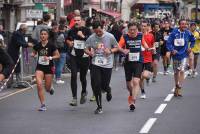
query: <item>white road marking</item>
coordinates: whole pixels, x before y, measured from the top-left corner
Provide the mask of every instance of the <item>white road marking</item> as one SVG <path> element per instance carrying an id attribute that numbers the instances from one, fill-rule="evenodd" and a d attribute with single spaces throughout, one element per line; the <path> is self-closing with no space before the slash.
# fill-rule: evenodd
<path id="1" fill-rule="evenodd" d="M 30 89 L 33 89 L 29 87 L 15 92 L 14 92 L 2 97 L 0 97 L 0 101 L 4 99 L 19 93 L 24 92 Z"/>
<path id="2" fill-rule="evenodd" d="M 155 114 L 161 114 L 164 110 L 166 108 L 167 104 L 161 104 L 157 109 L 155 112 Z"/>
<path id="3" fill-rule="evenodd" d="M 168 95 L 165 99 L 164 101 L 167 102 L 171 101 L 172 97 L 173 99 L 174 94 L 168 94 Z"/>
<path id="4" fill-rule="evenodd" d="M 155 122 L 156 122 L 157 118 L 150 118 L 145 124 L 142 129 L 141 129 L 139 133 L 144 134 L 144 133 L 148 133 Z"/>

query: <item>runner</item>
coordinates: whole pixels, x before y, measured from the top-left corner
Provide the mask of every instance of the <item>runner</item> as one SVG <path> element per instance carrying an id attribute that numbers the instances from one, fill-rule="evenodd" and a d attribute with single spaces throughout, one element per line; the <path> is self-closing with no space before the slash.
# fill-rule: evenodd
<path id="1" fill-rule="evenodd" d="M 87 39 L 91 34 L 91 33 L 90 29 L 82 25 L 82 20 L 81 16 L 76 16 L 74 17 L 75 25 L 69 32 L 67 38 L 67 43 L 69 47 L 71 50 L 70 60 L 71 70 L 71 85 L 72 97 L 73 97 L 70 103 L 68 103 L 72 106 L 77 106 L 77 74 L 80 69 L 80 79 L 82 87 L 81 97 L 80 100 L 80 104 L 84 104 L 86 102 L 87 96 L 87 92 L 86 88 L 87 86 L 87 82 L 86 77 L 89 66 L 89 57 L 88 55 L 84 53 L 85 46 L 85 42 Z"/>
<path id="2" fill-rule="evenodd" d="M 140 84 L 141 92 L 141 97 L 139 98 L 145 99 L 146 97 L 145 91 L 144 88 L 144 80 L 146 79 L 148 85 L 152 72 L 151 74 L 152 70 L 152 57 L 154 50 L 155 52 L 154 43 L 154 38 L 153 34 L 149 33 L 148 30 L 147 24 L 149 24 L 145 21 L 143 21 L 141 25 L 142 27 L 143 38 L 142 39 L 142 43 L 145 48 L 145 49 L 142 54 L 143 54 L 143 59 L 144 57 L 143 64 L 143 72 L 141 76 Z"/>
<path id="3" fill-rule="evenodd" d="M 192 33 L 196 39 L 194 47 L 192 49 L 193 55 L 194 55 L 193 60 L 192 64 L 193 62 L 192 75 L 191 73 L 192 77 L 196 77 L 197 73 L 196 69 L 198 61 L 198 59 L 200 51 L 200 34 L 197 30 L 196 26 L 196 22 L 195 24 L 194 22 L 190 24 L 190 28 Z"/>
<path id="4" fill-rule="evenodd" d="M 38 56 L 37 66 L 36 69 L 36 74 L 35 72 L 37 86 L 39 101 L 40 99 L 41 107 L 37 110 L 42 111 L 46 111 L 47 109 L 45 104 L 45 100 L 43 90 L 43 85 L 42 87 L 43 78 L 45 81 L 45 87 L 46 91 L 50 93 L 52 95 L 54 94 L 54 90 L 52 89 L 51 88 L 53 77 L 54 69 L 54 65 L 53 61 L 54 59 L 58 59 L 60 56 L 58 51 L 54 45 L 49 42 L 48 41 L 48 30 L 44 29 L 43 28 L 40 32 L 40 36 L 41 42 L 39 42 L 39 44 L 34 46 L 33 49 L 34 49 L 32 55 L 33 56 L 39 55 Z"/>
<path id="5" fill-rule="evenodd" d="M 99 21 L 95 21 L 94 23 L 93 21 L 93 27 L 94 33 L 87 39 L 85 52 L 92 57 L 91 74 L 91 82 L 93 91 L 95 95 L 97 105 L 97 109 L 95 110 L 95 114 L 98 114 L 103 113 L 102 108 L 102 90 L 107 92 L 106 97 L 107 101 L 111 101 L 112 97 L 110 83 L 112 71 L 114 57 L 113 53 L 117 51 L 118 51 L 117 45 L 119 44 L 117 42 L 113 35 L 103 30 L 103 26 Z"/>
<path id="6" fill-rule="evenodd" d="M 153 65 L 152 63 L 153 71 L 153 75 L 152 82 L 156 82 L 156 78 L 158 69 L 158 65 L 160 57 L 160 45 L 162 42 L 162 35 L 160 31 L 160 27 L 158 23 L 154 23 L 152 26 L 152 31 L 153 29 L 152 34 L 154 35 L 155 41 L 154 46 L 156 49 L 156 51 L 154 51 L 153 55 L 152 59 L 153 57 Z"/>
<path id="7" fill-rule="evenodd" d="M 140 85 L 140 80 L 143 69 L 143 64 L 142 62 L 143 58 L 141 50 L 142 34 L 140 33 L 138 33 L 138 29 L 137 24 L 133 23 L 129 23 L 128 26 L 128 34 L 124 34 L 121 38 L 119 42 L 119 47 L 120 51 L 126 55 L 124 66 L 126 81 L 127 88 L 129 92 L 128 101 L 130 111 L 134 111 L 135 109 L 135 104 L 137 96 L 139 91 Z"/>
<path id="8" fill-rule="evenodd" d="M 174 29 L 172 33 L 171 33 L 167 42 L 167 49 L 171 52 L 173 60 L 174 77 L 175 83 L 175 90 L 174 95 L 175 97 L 179 96 L 183 96 L 182 95 L 181 91 L 184 79 L 184 73 L 186 65 L 187 58 L 189 53 L 193 50 L 190 49 L 194 47 L 195 39 L 191 32 L 186 29 L 186 20 L 182 19 L 179 22 L 179 28 Z M 190 46 L 189 48 L 189 44 L 190 42 Z"/>
<path id="9" fill-rule="evenodd" d="M 165 75 L 169 74 L 168 73 L 168 69 L 170 62 L 170 54 L 167 49 L 166 47 L 166 43 L 170 34 L 173 30 L 170 26 L 169 21 L 165 20 L 167 21 L 164 21 L 164 27 L 165 28 L 161 29 L 161 31 L 163 38 L 162 37 L 163 42 L 161 42 L 161 55 L 163 60 L 164 74 Z"/>

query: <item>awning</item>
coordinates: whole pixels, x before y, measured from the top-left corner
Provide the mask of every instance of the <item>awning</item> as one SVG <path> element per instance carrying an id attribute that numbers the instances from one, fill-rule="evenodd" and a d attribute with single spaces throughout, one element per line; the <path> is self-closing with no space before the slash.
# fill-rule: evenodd
<path id="1" fill-rule="evenodd" d="M 158 0 L 138 0 L 140 1 L 136 2 L 136 4 L 159 4 Z"/>
<path id="2" fill-rule="evenodd" d="M 92 8 L 95 10 L 99 13 L 104 14 L 115 19 L 119 20 L 121 17 L 121 13 L 113 11 L 104 10 L 95 8 Z"/>

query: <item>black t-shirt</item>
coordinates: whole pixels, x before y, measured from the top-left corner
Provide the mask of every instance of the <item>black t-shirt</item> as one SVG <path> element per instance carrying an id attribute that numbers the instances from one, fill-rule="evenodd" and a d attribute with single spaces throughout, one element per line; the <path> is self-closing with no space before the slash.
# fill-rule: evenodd
<path id="1" fill-rule="evenodd" d="M 41 41 L 39 44 L 34 46 L 33 48 L 38 54 L 38 59 L 37 66 L 53 66 L 54 64 L 53 65 L 53 60 L 48 61 L 44 61 L 43 57 L 45 56 L 50 57 L 48 56 L 53 56 L 53 53 L 57 50 L 55 46 L 56 45 L 51 44 L 53 43 L 48 42 L 46 45 L 46 46 L 43 47 L 41 43 Z"/>
<path id="2" fill-rule="evenodd" d="M 67 39 L 72 41 L 77 40 L 82 41 L 86 41 L 87 39 L 91 34 L 91 32 L 89 28 L 85 27 L 78 27 L 80 28 L 73 27 L 69 32 L 67 38 Z M 81 57 L 84 55 L 84 49 L 77 49 L 73 47 L 72 49 L 74 49 L 75 53 L 76 56 Z M 78 31 L 82 31 L 82 32 L 85 37 L 86 38 L 83 38 L 77 35 Z"/>

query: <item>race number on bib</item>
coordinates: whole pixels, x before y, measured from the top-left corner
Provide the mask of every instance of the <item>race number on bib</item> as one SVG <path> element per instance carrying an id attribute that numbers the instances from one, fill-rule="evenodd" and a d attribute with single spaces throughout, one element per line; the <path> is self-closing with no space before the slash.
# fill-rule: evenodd
<path id="1" fill-rule="evenodd" d="M 101 56 L 97 56 L 96 58 L 95 56 L 95 65 L 106 65 L 107 63 L 107 59 L 105 57 Z"/>
<path id="2" fill-rule="evenodd" d="M 179 39 L 175 39 L 174 41 L 174 45 L 177 46 L 184 46 L 185 43 L 183 38 Z"/>
<path id="3" fill-rule="evenodd" d="M 74 41 L 74 48 L 79 49 L 85 49 L 85 41 L 75 40 Z"/>
<path id="4" fill-rule="evenodd" d="M 139 61 L 140 57 L 140 53 L 129 53 L 129 61 Z"/>
<path id="5" fill-rule="evenodd" d="M 49 65 L 49 60 L 45 60 L 45 57 L 44 59 L 45 56 L 39 56 L 38 63 L 38 64 L 43 65 Z"/>
<path id="6" fill-rule="evenodd" d="M 154 44 L 155 48 L 158 48 L 159 46 L 159 42 L 155 42 Z"/>

